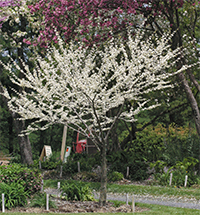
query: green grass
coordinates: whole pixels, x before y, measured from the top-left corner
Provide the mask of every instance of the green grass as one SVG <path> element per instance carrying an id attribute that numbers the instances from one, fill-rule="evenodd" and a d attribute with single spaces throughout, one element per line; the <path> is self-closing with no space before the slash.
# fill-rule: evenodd
<path id="1" fill-rule="evenodd" d="M 200 210 L 193 209 L 181 208 L 172 207 L 166 206 L 156 205 L 152 205 L 140 203 L 138 203 L 135 205 L 142 207 L 149 208 L 150 210 L 148 211 L 135 213 L 138 215 L 139 214 L 157 215 L 172 215 L 176 214 L 181 215 L 198 215 L 200 214 Z"/>
<path id="2" fill-rule="evenodd" d="M 169 196 L 176 196 L 178 197 L 183 196 L 189 198 L 194 198 L 198 200 L 200 199 L 200 189 L 198 188 L 181 188 L 169 187 L 153 186 L 133 185 L 118 185 L 113 183 L 108 183 L 107 190 L 108 192 L 119 193 L 124 193 L 145 195 L 146 194 L 160 196 L 160 195 Z M 60 181 L 62 184 L 62 181 L 61 180 L 46 180 L 44 181 L 44 185 L 45 187 L 49 187 L 56 188 L 57 186 L 57 182 Z M 94 190 L 99 191 L 100 185 L 100 183 L 90 182 L 84 182 L 88 184 L 91 189 L 96 189 Z M 69 181 L 68 181 L 69 183 L 71 182 Z"/>
<path id="3" fill-rule="evenodd" d="M 191 209 L 181 208 L 170 207 L 166 206 L 154 205 L 145 204 L 141 203 L 137 203 L 136 206 L 142 207 L 145 208 L 149 208 L 150 210 L 142 212 L 138 212 L 134 214 L 137 214 L 138 215 L 140 214 L 145 215 L 143 214 L 152 215 L 175 215 L 173 214 L 180 215 L 198 215 L 200 214 L 200 210 Z M 16 215 L 20 215 L 25 214 L 23 213 L 7 213 L 7 212 L 3 214 L 6 215 L 11 215 L 9 214 Z M 102 213 L 88 213 L 86 214 L 89 215 L 102 215 Z M 114 213 L 114 215 L 131 214 L 133 214 L 133 213 Z M 77 215 L 77 213 L 67 213 L 67 215 Z M 113 213 L 103 213 L 106 215 L 113 215 Z M 36 213 L 34 213 L 25 213 L 27 215 L 32 215 Z M 61 215 L 66 215 L 66 212 L 65 214 L 61 213 L 58 214 Z M 46 215 L 46 213 L 43 213 L 39 215 Z M 47 213 L 49 214 L 53 214 L 55 215 L 55 213 Z M 81 214 L 85 214 L 87 213 L 78 213 L 81 215 Z"/>

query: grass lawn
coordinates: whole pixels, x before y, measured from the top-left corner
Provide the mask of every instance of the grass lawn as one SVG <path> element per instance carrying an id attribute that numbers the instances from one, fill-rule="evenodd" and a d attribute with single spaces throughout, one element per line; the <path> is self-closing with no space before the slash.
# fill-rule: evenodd
<path id="1" fill-rule="evenodd" d="M 108 183 L 107 187 L 107 191 L 109 192 L 116 193 L 124 193 L 135 194 L 146 195 L 144 194 L 152 195 L 161 196 L 159 195 L 170 196 L 175 196 L 179 197 L 182 196 L 189 198 L 194 198 L 198 200 L 200 199 L 200 189 L 198 188 L 182 188 L 168 187 L 154 186 L 134 185 L 120 185 L 112 183 Z M 58 181 L 62 183 L 66 182 L 66 181 L 66 180 L 46 180 L 44 182 L 44 187 L 48 187 L 57 188 L 57 185 Z M 100 185 L 100 183 L 90 182 L 84 182 L 88 184 L 91 189 L 96 189 L 94 190 L 99 191 Z M 67 182 L 70 182 L 71 181 L 67 181 Z"/>
<path id="2" fill-rule="evenodd" d="M 198 215 L 200 214 L 200 210 L 191 209 L 179 208 L 171 207 L 156 205 L 152 205 L 140 203 L 138 203 L 135 205 L 142 207 L 149 208 L 150 210 L 148 211 L 136 213 L 135 214 L 140 214 L 157 215 L 172 215 L 176 214 L 181 215 Z M 16 215 L 20 215 L 24 214 L 29 215 L 34 214 L 36 213 L 3 213 L 6 215 L 11 215 L 9 214 Z M 134 213 L 103 213 L 106 215 L 117 215 L 128 214 L 132 214 Z M 102 213 L 78 213 L 81 215 L 81 214 L 92 215 L 102 215 Z M 59 215 L 77 215 L 77 213 L 64 213 L 66 214 L 59 213 Z M 39 215 L 46 215 L 47 213 L 43 213 Z M 53 214 L 55 215 L 55 213 L 48 213 L 49 214 Z"/>

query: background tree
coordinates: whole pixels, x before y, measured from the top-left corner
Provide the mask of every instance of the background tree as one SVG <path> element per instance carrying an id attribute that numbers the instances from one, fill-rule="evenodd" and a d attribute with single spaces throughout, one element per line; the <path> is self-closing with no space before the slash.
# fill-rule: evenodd
<path id="1" fill-rule="evenodd" d="M 0 20 L 1 21 L 0 32 L 1 33 L 0 38 L 1 44 L 0 48 L 1 54 L 0 58 L 5 64 L 9 59 L 4 55 L 7 53 L 19 64 L 21 68 L 23 67 L 19 60 L 21 59 L 33 66 L 29 57 L 30 57 L 31 50 L 27 49 L 27 45 L 22 41 L 26 37 L 33 37 L 35 28 L 32 28 L 33 24 L 29 24 L 35 19 L 30 17 L 28 12 L 27 1 L 17 1 L 13 0 L 9 1 L 6 1 L 1 1 L 0 4 L 1 17 Z M 23 121 L 18 121 L 18 115 L 11 111 L 8 113 L 7 103 L 7 99 L 1 96 L 1 107 L 4 111 L 3 113 L 7 113 L 7 120 L 5 118 L 6 114 L 0 119 L 4 119 L 9 122 L 9 136 L 7 145 L 4 141 L 5 146 L 4 148 L 9 150 L 7 151 L 15 156 L 20 151 L 22 163 L 26 163 L 29 164 L 33 163 L 32 157 L 32 153 L 31 144 L 28 136 L 22 137 L 18 136 L 18 141 L 14 140 L 18 143 L 18 147 L 14 145 L 13 139 L 17 133 L 17 135 L 21 133 L 21 131 L 25 129 L 25 125 Z M 10 87 L 14 87 L 8 79 L 8 75 L 1 65 L 0 70 L 0 91 L 3 91 L 3 86 Z M 2 130 L 2 135 L 6 135 L 5 130 Z M 22 74 L 18 73 L 18 74 L 22 79 Z"/>

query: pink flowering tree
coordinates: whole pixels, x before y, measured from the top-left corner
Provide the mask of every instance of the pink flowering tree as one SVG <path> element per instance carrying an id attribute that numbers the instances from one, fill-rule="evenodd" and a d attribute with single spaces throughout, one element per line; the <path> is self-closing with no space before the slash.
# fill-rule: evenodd
<path id="1" fill-rule="evenodd" d="M 65 41 L 68 42 L 72 39 L 78 40 L 81 38 L 83 42 L 89 45 L 101 43 L 112 37 L 114 35 L 121 33 L 125 40 L 127 37 L 126 30 L 127 26 L 137 25 L 138 19 L 135 14 L 140 14 L 146 17 L 152 13 L 155 17 L 164 13 L 165 15 L 169 13 L 168 4 L 178 9 L 182 7 L 185 1 L 181 0 L 139 0 L 141 1 L 133 0 L 93 0 L 95 1 L 75 0 L 41 0 L 33 5 L 29 5 L 32 14 L 35 13 L 40 13 L 43 18 L 43 30 L 40 31 L 40 35 L 37 41 L 43 46 L 47 45 L 49 41 L 57 42 L 57 38 L 55 34 L 56 31 L 60 33 Z"/>

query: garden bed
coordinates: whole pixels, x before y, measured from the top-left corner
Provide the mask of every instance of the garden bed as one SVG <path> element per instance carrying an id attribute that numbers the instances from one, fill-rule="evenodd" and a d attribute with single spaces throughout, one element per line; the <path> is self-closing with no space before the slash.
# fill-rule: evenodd
<path id="1" fill-rule="evenodd" d="M 129 205 L 124 205 L 126 204 L 116 206 L 115 204 L 111 202 L 107 202 L 105 207 L 99 207 L 99 206 L 98 202 L 94 201 L 82 201 L 84 202 L 76 201 L 70 201 L 62 200 L 59 198 L 52 198 L 52 199 L 56 204 L 56 208 L 50 208 L 48 212 L 46 209 L 44 208 L 32 207 L 26 206 L 28 207 L 19 207 L 9 210 L 9 213 L 15 212 L 34 213 L 42 213 L 49 212 L 56 213 L 86 213 L 90 212 L 97 213 L 106 213 L 110 212 L 111 213 L 116 212 L 120 212 L 124 213 L 131 212 L 131 206 Z M 136 206 L 135 208 L 135 212 L 140 212 L 149 210 L 150 209 L 138 207 Z"/>

